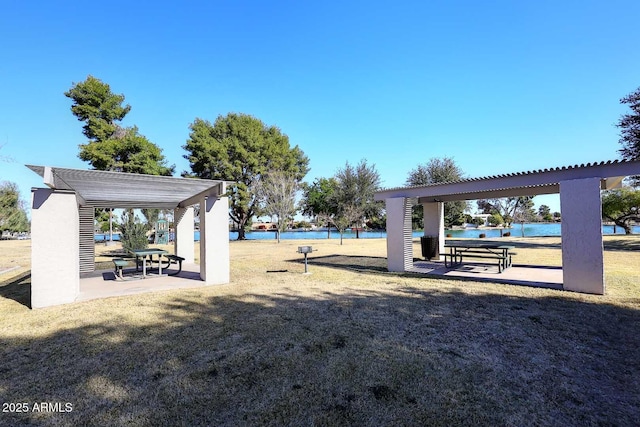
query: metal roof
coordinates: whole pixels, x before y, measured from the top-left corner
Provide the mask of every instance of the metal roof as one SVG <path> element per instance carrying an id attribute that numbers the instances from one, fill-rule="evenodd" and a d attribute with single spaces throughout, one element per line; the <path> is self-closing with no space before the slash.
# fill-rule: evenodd
<path id="1" fill-rule="evenodd" d="M 216 197 L 225 194 L 227 181 L 211 180 L 150 175 L 105 171 L 73 169 L 43 166 L 25 165 L 30 169 L 42 177 L 46 185 L 53 189 L 75 191 L 80 204 L 102 208 L 153 208 L 170 209 L 189 206 L 198 203 L 202 197 Z"/>
<path id="2" fill-rule="evenodd" d="M 619 185 L 624 177 L 634 175 L 640 175 L 640 161 L 630 161 L 611 160 L 600 162 L 538 170 L 466 179 L 458 181 L 419 186 L 400 187 L 382 190 L 375 193 L 375 200 L 384 200 L 390 198 L 417 198 L 420 203 L 438 201 L 474 200 L 478 199 L 508 197 L 526 195 L 554 194 L 559 193 L 559 183 L 568 180 L 592 178 L 599 178 L 603 189 L 613 188 Z"/>

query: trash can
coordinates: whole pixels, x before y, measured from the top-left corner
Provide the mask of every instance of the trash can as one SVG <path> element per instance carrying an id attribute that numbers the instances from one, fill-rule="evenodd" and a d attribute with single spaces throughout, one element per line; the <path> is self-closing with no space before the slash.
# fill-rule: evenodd
<path id="1" fill-rule="evenodd" d="M 439 240 L 438 236 L 421 236 L 421 248 L 423 257 L 429 260 L 439 257 Z"/>

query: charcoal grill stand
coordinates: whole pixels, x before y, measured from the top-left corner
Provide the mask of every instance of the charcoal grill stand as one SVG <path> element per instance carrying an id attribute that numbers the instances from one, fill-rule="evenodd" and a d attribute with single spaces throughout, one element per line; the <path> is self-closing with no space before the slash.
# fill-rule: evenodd
<path id="1" fill-rule="evenodd" d="M 299 246 L 297 252 L 300 253 L 304 254 L 304 258 L 305 270 L 304 274 L 309 274 L 308 271 L 307 257 L 309 253 L 313 251 L 312 246 Z"/>

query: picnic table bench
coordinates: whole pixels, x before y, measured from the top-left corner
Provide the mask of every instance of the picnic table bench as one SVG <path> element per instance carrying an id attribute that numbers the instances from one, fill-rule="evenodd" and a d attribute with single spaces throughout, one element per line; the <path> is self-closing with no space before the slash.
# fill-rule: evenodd
<path id="1" fill-rule="evenodd" d="M 516 254 L 513 250 L 515 246 L 490 243 L 460 242 L 452 242 L 450 241 L 445 243 L 445 248 L 449 248 L 449 252 L 444 254 L 445 260 L 445 267 L 451 267 L 461 265 L 465 258 L 473 258 L 495 260 L 497 263 L 499 273 L 512 266 L 512 256 Z"/>
<path id="2" fill-rule="evenodd" d="M 168 269 L 173 262 L 173 264 L 177 263 L 178 265 L 178 270 L 172 273 L 167 273 L 167 275 L 172 276 L 176 275 L 180 273 L 182 268 L 182 262 L 186 259 L 184 258 L 176 255 L 170 254 L 165 254 L 164 257 L 168 259 L 166 264 L 164 268 Z"/>
<path id="3" fill-rule="evenodd" d="M 124 281 L 123 272 L 123 268 L 127 266 L 128 265 L 128 261 L 124 259 L 120 258 L 117 258 L 112 260 L 114 264 L 115 270 L 115 272 L 120 279 Z"/>
<path id="4" fill-rule="evenodd" d="M 158 275 L 162 275 L 162 269 L 161 256 L 167 254 L 167 251 L 161 249 L 153 248 L 149 248 L 147 249 L 136 249 L 128 251 L 135 255 L 136 261 L 136 269 L 138 270 L 141 264 L 142 268 L 143 278 L 147 278 L 147 259 L 149 261 L 151 269 L 153 265 L 153 256 L 156 255 L 158 256 Z"/>

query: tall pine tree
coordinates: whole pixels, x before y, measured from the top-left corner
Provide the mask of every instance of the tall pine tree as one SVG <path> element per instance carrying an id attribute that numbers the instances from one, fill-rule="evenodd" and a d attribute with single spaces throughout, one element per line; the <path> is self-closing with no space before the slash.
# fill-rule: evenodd
<path id="1" fill-rule="evenodd" d="M 131 105 L 123 105 L 125 97 L 121 94 L 114 94 L 109 85 L 90 75 L 84 81 L 76 84 L 64 94 L 74 102 L 71 108 L 72 113 L 81 121 L 85 122 L 83 133 L 88 139 L 87 144 L 80 144 L 79 158 L 90 163 L 93 168 L 100 170 L 105 170 L 156 175 L 172 175 L 175 166 L 168 167 L 161 149 L 139 133 L 136 126 L 125 128 L 118 125 L 131 110 Z"/>

